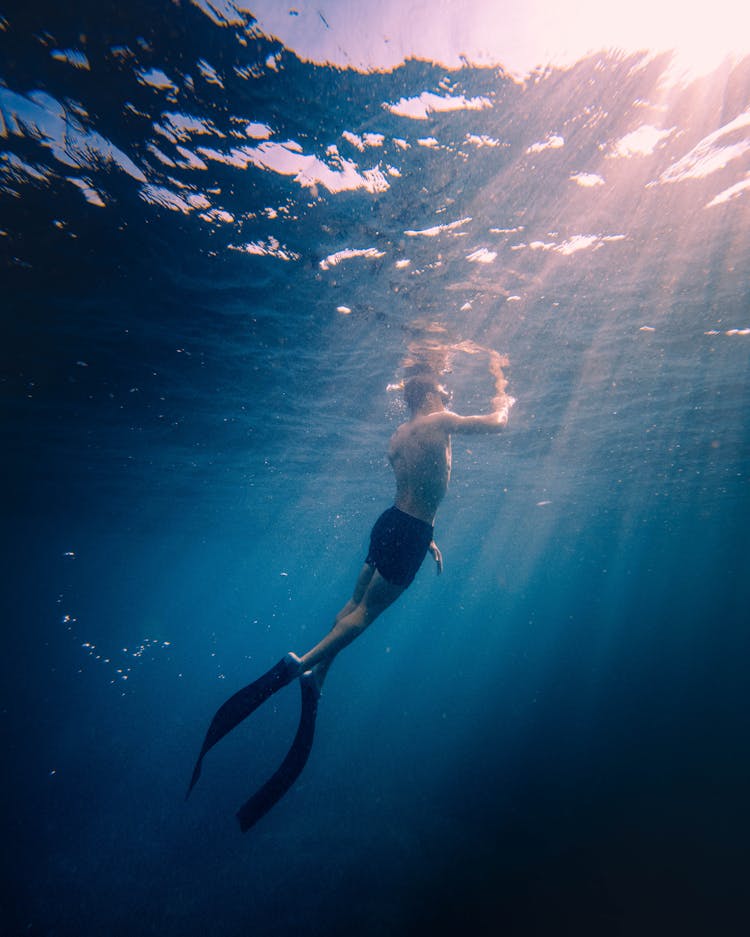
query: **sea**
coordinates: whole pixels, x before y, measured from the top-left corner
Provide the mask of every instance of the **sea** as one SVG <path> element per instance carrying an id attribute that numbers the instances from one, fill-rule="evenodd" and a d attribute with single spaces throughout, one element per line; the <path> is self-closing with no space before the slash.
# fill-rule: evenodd
<path id="1" fill-rule="evenodd" d="M 2 408 L 2 886 L 0 932 L 5 937 L 388 937 L 462 935 L 469 937 L 731 937 L 748 933 L 749 818 L 748 590 L 750 568 L 750 59 L 728 60 L 706 75 L 674 78 L 668 54 L 604 51 L 518 78 L 502 68 L 411 59 L 389 69 L 359 69 L 304 60 L 229 0 L 4 5 L 0 17 L 0 397 Z M 234 812 L 276 770 L 297 728 L 299 694 L 283 689 L 207 755 L 200 782 L 186 802 L 186 787 L 209 720 L 222 702 L 289 652 L 310 650 L 351 595 L 374 520 L 394 499 L 387 441 L 406 416 L 399 385 L 418 362 L 438 370 L 460 414 L 488 413 L 499 390 L 516 398 L 504 433 L 453 437 L 453 478 L 435 525 L 445 569 L 439 577 L 429 555 L 411 588 L 336 660 L 323 690 L 311 758 L 292 791 L 245 835 Z"/>

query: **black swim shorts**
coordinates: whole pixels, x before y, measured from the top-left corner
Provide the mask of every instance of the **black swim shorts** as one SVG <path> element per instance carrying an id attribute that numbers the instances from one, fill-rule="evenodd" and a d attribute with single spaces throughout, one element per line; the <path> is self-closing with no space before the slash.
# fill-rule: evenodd
<path id="1" fill-rule="evenodd" d="M 405 587 L 411 584 L 423 561 L 433 537 L 433 527 L 428 523 L 412 516 L 394 507 L 390 507 L 378 519 L 372 528 L 369 549 L 365 562 L 369 565 L 375 567 L 384 578 L 395 585 Z"/>

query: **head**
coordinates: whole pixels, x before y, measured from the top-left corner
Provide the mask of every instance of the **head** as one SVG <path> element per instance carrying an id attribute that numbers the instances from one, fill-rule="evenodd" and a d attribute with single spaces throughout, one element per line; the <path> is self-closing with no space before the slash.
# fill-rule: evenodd
<path id="1" fill-rule="evenodd" d="M 430 373 L 420 373 L 408 379 L 404 386 L 404 399 L 412 414 L 424 409 L 426 405 L 433 409 L 440 409 L 445 407 L 450 399 L 450 395 L 440 383 L 435 375 Z"/>

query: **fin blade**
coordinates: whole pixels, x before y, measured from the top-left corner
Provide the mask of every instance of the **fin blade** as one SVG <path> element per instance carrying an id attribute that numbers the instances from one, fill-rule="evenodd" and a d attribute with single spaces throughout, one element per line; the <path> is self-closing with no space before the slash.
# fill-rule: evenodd
<path id="1" fill-rule="evenodd" d="M 296 658 L 291 655 L 287 655 L 255 681 L 238 691 L 221 705 L 215 714 L 209 726 L 194 769 L 186 796 L 186 800 L 200 777 L 203 758 L 208 751 L 276 692 L 291 682 L 299 673 L 299 665 Z"/>
<path id="2" fill-rule="evenodd" d="M 288 792 L 303 770 L 309 757 L 313 742 L 320 691 L 312 674 L 306 674 L 300 679 L 301 697 L 301 713 L 299 725 L 293 742 L 282 764 L 274 774 L 237 812 L 237 818 L 242 832 L 247 832 Z"/>

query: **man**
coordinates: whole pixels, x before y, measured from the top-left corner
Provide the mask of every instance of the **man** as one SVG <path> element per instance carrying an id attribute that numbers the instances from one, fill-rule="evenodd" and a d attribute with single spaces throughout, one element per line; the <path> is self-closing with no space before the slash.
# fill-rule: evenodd
<path id="1" fill-rule="evenodd" d="M 299 676 L 302 695 L 302 715 L 298 732 L 287 756 L 279 770 L 238 812 L 242 831 L 250 828 L 289 788 L 303 768 L 311 748 L 319 694 L 328 670 L 336 655 L 362 632 L 410 586 L 428 551 L 432 552 L 439 574 L 442 570 L 442 557 L 432 535 L 436 512 L 447 490 L 451 469 L 451 433 L 488 434 L 500 432 L 507 424 L 513 398 L 502 396 L 493 399 L 494 411 L 486 415 L 461 416 L 446 409 L 448 396 L 432 372 L 417 374 L 406 382 L 403 393 L 411 416 L 391 437 L 388 456 L 396 478 L 396 503 L 379 517 L 372 529 L 369 550 L 351 598 L 339 612 L 330 632 L 301 658 L 291 652 L 257 681 L 237 693 L 220 708 L 209 727 L 187 794 L 199 778 L 203 756 L 221 738 L 277 691 Z"/>
<path id="2" fill-rule="evenodd" d="M 433 526 L 437 509 L 446 492 L 451 472 L 451 433 L 482 434 L 498 433 L 507 425 L 510 407 L 514 401 L 509 397 L 496 412 L 479 416 L 461 416 L 446 409 L 447 395 L 433 374 L 420 374 L 407 381 L 403 394 L 412 417 L 391 436 L 388 455 L 396 480 L 395 505 L 384 512 L 373 527 L 368 555 L 355 585 L 353 596 L 337 615 L 333 628 L 325 638 L 300 659 L 301 673 L 313 668 L 319 689 L 330 665 L 338 652 L 360 634 L 403 593 L 413 580 L 428 550 L 433 554 L 439 574 L 442 570 L 442 556 L 433 539 Z"/>

